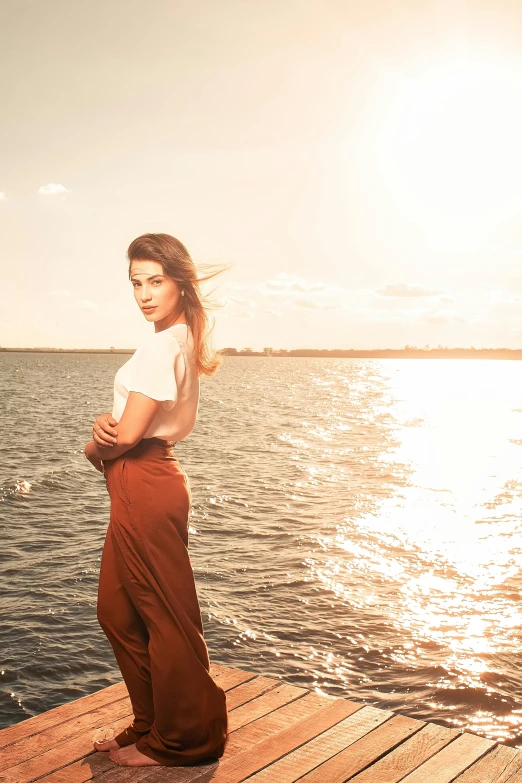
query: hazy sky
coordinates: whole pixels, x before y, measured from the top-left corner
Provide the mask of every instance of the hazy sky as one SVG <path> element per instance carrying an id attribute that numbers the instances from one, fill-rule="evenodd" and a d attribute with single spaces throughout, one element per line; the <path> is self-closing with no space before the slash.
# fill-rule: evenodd
<path id="1" fill-rule="evenodd" d="M 2 99 L 0 188 L 1 276 L 0 346 L 134 347 L 153 326 L 146 322 L 134 301 L 124 253 L 132 239 L 145 232 L 166 232 L 180 238 L 197 262 L 227 262 L 233 267 L 210 286 L 222 307 L 215 311 L 215 347 L 310 347 L 493 346 L 522 347 L 522 7 L 519 2 L 292 0 L 151 0 L 145 1 L 3 0 L 0 6 L 1 95 Z"/>

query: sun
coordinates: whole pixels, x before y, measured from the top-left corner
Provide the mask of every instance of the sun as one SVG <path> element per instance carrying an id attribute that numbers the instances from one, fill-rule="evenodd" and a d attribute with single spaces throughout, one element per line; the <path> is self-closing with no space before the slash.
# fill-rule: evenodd
<path id="1" fill-rule="evenodd" d="M 362 175 L 370 179 L 375 199 L 393 202 L 393 208 L 404 218 L 423 228 L 428 241 L 435 246 L 456 250 L 476 247 L 496 226 L 522 210 L 522 61 L 493 55 L 489 52 L 470 52 L 469 48 L 461 53 L 452 52 L 409 64 L 407 69 L 388 69 L 375 93 L 362 131 L 365 135 Z"/>

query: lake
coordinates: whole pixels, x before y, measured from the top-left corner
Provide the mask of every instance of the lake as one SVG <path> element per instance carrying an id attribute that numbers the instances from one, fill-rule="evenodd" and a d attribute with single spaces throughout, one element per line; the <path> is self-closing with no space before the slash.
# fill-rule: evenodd
<path id="1" fill-rule="evenodd" d="M 522 362 L 510 361 L 227 357 L 215 377 L 202 377 L 198 424 L 188 439 L 177 444 L 174 451 L 188 476 L 192 493 L 189 547 L 211 661 L 234 666 L 314 690 L 477 733 L 521 748 L 522 744 L 522 522 Z M 113 376 L 129 355 L 0 352 L 1 433 L 0 442 L 0 520 L 3 532 L 0 727 L 4 727 L 122 680 L 112 650 L 95 617 L 100 558 L 109 517 L 109 501 L 104 478 L 82 454 L 96 416 L 111 411 Z"/>

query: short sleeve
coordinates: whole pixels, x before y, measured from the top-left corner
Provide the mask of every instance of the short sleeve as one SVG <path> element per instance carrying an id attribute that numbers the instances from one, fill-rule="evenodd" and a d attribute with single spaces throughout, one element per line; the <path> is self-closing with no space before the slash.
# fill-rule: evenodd
<path id="1" fill-rule="evenodd" d="M 164 335 L 155 333 L 136 352 L 129 387 L 129 391 L 139 392 L 151 398 L 162 402 L 165 410 L 171 410 L 177 402 L 178 396 L 178 387 L 183 378 L 185 370 L 184 356 L 179 343 L 171 334 Z"/>

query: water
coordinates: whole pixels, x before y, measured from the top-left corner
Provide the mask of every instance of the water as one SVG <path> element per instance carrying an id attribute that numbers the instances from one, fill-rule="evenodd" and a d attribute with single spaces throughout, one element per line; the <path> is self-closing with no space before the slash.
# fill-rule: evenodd
<path id="1" fill-rule="evenodd" d="M 522 540 L 522 363 L 505 361 L 227 357 L 216 377 L 203 377 L 199 421 L 190 438 L 176 445 L 176 453 L 190 480 L 193 498 L 190 528 L 190 550 L 210 655 L 212 662 L 238 667 L 321 692 L 477 733 L 522 748 L 521 588 Z M 112 377 L 127 356 L 111 355 L 0 353 L 1 434 L 0 447 L 0 520 L 3 532 L 0 727 L 5 727 L 121 680 L 111 648 L 96 620 L 96 594 L 101 552 L 109 515 L 109 499 L 103 478 L 82 455 L 96 415 L 112 410 Z"/>

